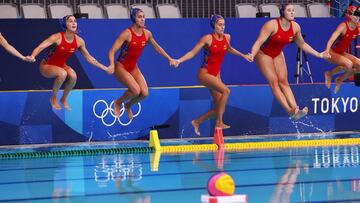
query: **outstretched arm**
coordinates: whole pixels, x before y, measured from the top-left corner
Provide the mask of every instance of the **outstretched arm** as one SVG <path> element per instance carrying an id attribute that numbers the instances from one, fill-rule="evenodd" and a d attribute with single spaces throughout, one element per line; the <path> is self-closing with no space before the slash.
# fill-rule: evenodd
<path id="1" fill-rule="evenodd" d="M 346 31 L 346 27 L 345 23 L 341 23 L 332 34 L 327 43 L 326 47 L 326 51 L 329 52 L 332 46 L 335 41 L 340 35 Z"/>
<path id="2" fill-rule="evenodd" d="M 100 63 L 92 56 L 90 54 L 86 48 L 85 41 L 80 37 L 78 37 L 79 46 L 79 50 L 82 55 L 86 60 L 86 61 L 92 65 L 93 65 L 111 74 L 113 73 L 111 69 L 110 71 L 107 67 Z"/>
<path id="3" fill-rule="evenodd" d="M 131 35 L 130 31 L 126 30 L 122 32 L 115 41 L 111 48 L 110 49 L 108 53 L 109 65 L 109 70 L 113 72 L 114 70 L 115 61 L 114 56 L 117 51 L 118 51 L 125 41 L 130 41 L 130 37 Z"/>
<path id="4" fill-rule="evenodd" d="M 231 38 L 231 36 L 227 34 L 227 35 L 224 36 L 227 38 L 228 44 L 228 49 L 227 51 L 232 54 L 242 57 L 246 60 L 250 62 L 252 61 L 252 57 L 251 59 L 250 54 L 244 55 L 246 54 L 244 54 L 232 47 L 230 42 Z"/>
<path id="5" fill-rule="evenodd" d="M 0 45 L 7 51 L 13 55 L 23 60 L 29 61 L 27 57 L 24 56 L 11 45 L 7 42 L 7 40 L 3 37 L 1 33 L 0 34 Z"/>
<path id="6" fill-rule="evenodd" d="M 260 48 L 263 44 L 271 35 L 275 30 L 276 22 L 275 20 L 271 20 L 267 22 L 266 22 L 261 29 L 257 39 L 254 43 L 251 50 L 251 54 L 250 54 L 252 58 L 257 54 L 260 49 Z"/>
<path id="7" fill-rule="evenodd" d="M 183 56 L 177 60 L 178 64 L 179 64 L 192 58 L 200 51 L 200 49 L 207 45 L 209 45 L 211 42 L 211 36 L 209 35 L 205 35 L 199 40 L 192 50 L 188 52 Z"/>
<path id="8" fill-rule="evenodd" d="M 57 34 L 54 34 L 49 37 L 41 43 L 40 44 L 39 46 L 34 49 L 31 55 L 31 59 L 32 57 L 35 61 L 36 56 L 44 49 L 50 46 L 51 45 L 57 43 L 55 44 L 60 44 L 61 36 L 59 33 L 55 33 Z"/>
<path id="9" fill-rule="evenodd" d="M 294 22 L 295 27 L 293 25 L 295 34 L 294 40 L 298 47 L 307 53 L 308 53 L 316 57 L 322 58 L 325 56 L 323 56 L 326 51 L 324 51 L 324 53 L 320 53 L 312 48 L 310 45 L 305 42 L 302 36 L 300 26 L 296 23 Z M 328 54 L 326 54 L 326 57 L 328 57 Z"/>
<path id="10" fill-rule="evenodd" d="M 159 54 L 166 58 L 169 62 L 172 60 L 174 60 L 162 49 L 164 48 L 160 47 L 153 37 L 151 32 L 147 30 L 144 31 L 146 32 L 148 36 L 148 40 L 149 42 Z"/>

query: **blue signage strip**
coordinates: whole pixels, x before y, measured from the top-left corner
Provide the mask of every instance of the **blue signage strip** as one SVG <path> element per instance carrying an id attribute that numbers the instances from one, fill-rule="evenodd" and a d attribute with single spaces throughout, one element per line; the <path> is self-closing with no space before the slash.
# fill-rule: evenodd
<path id="1" fill-rule="evenodd" d="M 72 111 L 60 110 L 54 111 L 49 104 L 50 92 L 46 91 L 14 92 L 0 92 L 0 145 L 35 144 L 94 141 L 130 140 L 147 139 L 150 128 L 155 125 L 169 125 L 169 128 L 159 130 L 159 138 L 183 138 L 196 137 L 191 124 L 191 120 L 206 112 L 213 104 L 206 88 L 198 87 L 191 88 L 176 88 L 150 89 L 149 97 L 132 107 L 134 116 L 133 120 L 129 120 L 122 106 L 119 117 L 115 117 L 113 110 L 113 100 L 121 95 L 125 90 L 74 90 L 69 97 L 69 103 L 72 108 Z M 224 121 L 232 127 L 224 132 L 224 136 L 290 133 L 325 133 L 335 131 L 343 131 L 360 130 L 359 122 L 360 118 L 358 87 L 350 83 L 342 85 L 340 92 L 334 96 L 332 88 L 328 89 L 323 85 L 294 85 L 292 88 L 300 107 L 308 106 L 310 115 L 297 122 L 290 120 L 287 115 L 273 97 L 269 86 L 234 86 L 230 88 L 231 92 L 224 116 Z M 215 120 L 203 122 L 200 128 L 202 136 L 212 136 Z"/>

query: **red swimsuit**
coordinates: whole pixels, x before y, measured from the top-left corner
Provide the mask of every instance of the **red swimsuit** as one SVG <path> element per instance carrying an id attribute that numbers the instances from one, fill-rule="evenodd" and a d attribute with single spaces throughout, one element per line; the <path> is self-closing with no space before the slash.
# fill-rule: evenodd
<path id="1" fill-rule="evenodd" d="M 50 50 L 50 51 L 45 59 L 46 63 L 50 65 L 54 65 L 60 67 L 64 67 L 67 60 L 77 49 L 78 47 L 76 38 L 76 34 L 74 37 L 73 41 L 70 43 L 68 43 L 65 39 L 64 33 L 62 31 L 61 34 L 61 40 L 60 44 L 55 47 L 54 49 Z"/>
<path id="2" fill-rule="evenodd" d="M 208 73 L 214 76 L 218 75 L 220 71 L 220 67 L 228 48 L 228 43 L 226 38 L 223 34 L 223 39 L 220 41 L 215 38 L 214 34 L 211 34 L 212 38 L 212 42 L 210 46 L 211 47 L 208 47 L 204 48 L 204 59 L 203 63 L 201 67 L 207 69 Z"/>
<path id="3" fill-rule="evenodd" d="M 269 37 L 267 41 L 265 42 L 261 48 L 262 51 L 267 55 L 273 58 L 274 58 L 279 55 L 282 51 L 283 47 L 288 44 L 293 40 L 294 34 L 292 23 L 290 23 L 290 28 L 286 31 L 283 30 L 280 24 L 280 19 L 277 19 L 278 30 L 277 31 L 273 36 Z"/>
<path id="4" fill-rule="evenodd" d="M 131 41 L 129 42 L 125 41 L 121 48 L 120 54 L 118 57 L 117 61 L 119 61 L 130 74 L 135 67 L 137 62 L 137 61 L 141 54 L 143 49 L 147 43 L 144 29 L 142 29 L 142 34 L 141 36 L 137 36 L 133 30 L 131 29 L 133 28 L 127 28 L 130 30 L 131 34 Z"/>
<path id="5" fill-rule="evenodd" d="M 358 28 L 357 26 L 354 30 L 350 30 L 347 20 L 346 22 L 345 20 L 346 30 L 345 34 L 339 37 L 333 45 L 332 48 L 333 51 L 341 55 L 343 55 L 346 50 L 350 45 L 353 39 L 356 38 L 359 33 Z"/>

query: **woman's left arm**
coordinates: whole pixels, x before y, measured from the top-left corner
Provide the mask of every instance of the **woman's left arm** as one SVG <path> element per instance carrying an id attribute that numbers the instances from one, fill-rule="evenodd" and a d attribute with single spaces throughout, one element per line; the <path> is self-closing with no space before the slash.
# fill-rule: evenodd
<path id="1" fill-rule="evenodd" d="M 147 33 L 149 43 L 151 44 L 158 53 L 164 57 L 169 61 L 172 61 L 173 60 L 165 51 L 155 40 L 153 37 L 152 33 L 148 30 L 145 29 L 146 35 Z"/>
<path id="2" fill-rule="evenodd" d="M 302 35 L 300 26 L 295 22 L 291 22 L 293 23 L 294 35 L 294 40 L 298 47 L 307 53 L 308 53 L 316 57 L 323 58 L 323 53 L 320 53 L 314 49 L 308 44 L 305 41 Z"/>
<path id="3" fill-rule="evenodd" d="M 232 47 L 230 42 L 231 40 L 231 36 L 228 34 L 223 35 L 225 36 L 228 42 L 228 47 L 227 51 L 232 54 L 242 57 L 246 60 L 250 62 L 252 62 L 251 58 L 249 54 L 246 55 L 244 54 Z"/>
<path id="4" fill-rule="evenodd" d="M 79 50 L 82 55 L 86 60 L 86 61 L 92 65 L 97 67 L 105 71 L 110 74 L 112 74 L 112 71 L 111 71 L 105 66 L 99 62 L 92 56 L 91 56 L 86 47 L 85 42 L 81 37 L 77 36 L 76 35 L 79 46 Z"/>

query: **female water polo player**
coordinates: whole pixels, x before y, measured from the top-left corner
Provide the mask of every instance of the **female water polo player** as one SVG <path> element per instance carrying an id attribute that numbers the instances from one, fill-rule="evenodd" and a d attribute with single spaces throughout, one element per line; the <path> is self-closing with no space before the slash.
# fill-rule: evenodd
<path id="1" fill-rule="evenodd" d="M 352 41 L 358 36 L 359 32 L 359 15 L 360 13 L 355 6 L 349 6 L 347 10 L 346 19 L 344 22 L 340 23 L 327 42 L 326 50 L 330 55 L 332 57 L 325 60 L 338 66 L 330 70 L 325 72 L 325 83 L 326 87 L 330 88 L 332 76 L 333 75 L 340 72 L 345 72 L 340 76 L 335 79 L 336 86 L 334 90 L 335 95 L 338 91 L 342 82 L 355 73 L 360 71 L 360 59 L 355 56 L 345 52 L 349 47 Z"/>
<path id="2" fill-rule="evenodd" d="M 145 16 L 143 11 L 138 8 L 133 8 L 131 11 L 130 17 L 133 24 L 122 32 L 118 37 L 112 46 L 108 54 L 110 64 L 109 69 L 115 69 L 115 76 L 119 82 L 128 88 L 126 92 L 119 98 L 114 101 L 114 111 L 116 116 L 120 116 L 120 106 L 123 102 L 127 101 L 124 106 L 130 120 L 134 117 L 130 108 L 134 104 L 142 100 L 148 96 L 148 87 L 146 81 L 141 72 L 137 64 L 137 61 L 141 54 L 143 49 L 148 42 L 153 46 L 156 51 L 164 57 L 171 63 L 173 63 L 173 59 L 160 47 L 153 37 L 152 33 L 149 30 L 145 29 Z M 120 54 L 115 63 L 114 55 L 121 47 Z"/>
<path id="3" fill-rule="evenodd" d="M 287 113 L 295 120 L 299 119 L 308 114 L 308 108 L 306 107 L 300 110 L 288 82 L 287 68 L 284 55 L 282 51 L 283 47 L 294 40 L 298 47 L 308 53 L 320 58 L 323 58 L 323 54 L 316 51 L 304 41 L 299 24 L 294 21 L 294 6 L 290 4 L 285 4 L 280 10 L 281 16 L 277 19 L 273 19 L 265 23 L 261 29 L 258 37 L 252 47 L 251 56 L 254 56 L 258 67 L 268 82 L 276 99 Z"/>
<path id="4" fill-rule="evenodd" d="M 200 135 L 199 127 L 201 123 L 208 119 L 216 116 L 216 126 L 224 129 L 231 128 L 223 122 L 223 115 L 225 111 L 225 108 L 230 92 L 229 88 L 223 83 L 220 77 L 220 66 L 227 51 L 235 55 L 240 56 L 249 61 L 251 60 L 250 55 L 245 55 L 232 47 L 230 43 L 230 35 L 224 33 L 225 27 L 225 21 L 223 17 L 215 14 L 210 17 L 210 24 L 213 30 L 213 33 L 205 35 L 199 40 L 193 49 L 177 60 L 177 65 L 192 58 L 203 48 L 204 50 L 204 60 L 198 72 L 198 80 L 200 83 L 208 88 L 215 104 L 215 107 L 199 117 L 193 120 L 192 124 L 197 135 Z"/>
<path id="5" fill-rule="evenodd" d="M 82 55 L 83 55 L 87 62 L 111 74 L 112 74 L 112 70 L 108 68 L 100 63 L 93 57 L 89 53 L 85 46 L 85 42 L 82 38 L 77 35 L 77 22 L 75 17 L 71 15 L 67 15 L 62 20 L 62 25 L 65 30 L 64 32 L 57 33 L 52 35 L 41 43 L 39 46 L 34 49 L 31 55 L 32 59 L 33 59 L 44 49 L 52 45 L 56 45 L 50 51 L 45 59 L 42 60 L 40 64 L 40 72 L 44 77 L 49 78 L 55 78 L 52 90 L 52 95 L 50 99 L 50 102 L 54 110 L 62 109 L 57 101 L 57 94 L 60 87 L 64 84 L 64 91 L 60 101 L 63 105 L 66 110 L 70 110 L 70 106 L 67 102 L 67 98 L 70 92 L 76 83 L 77 77 L 76 72 L 69 66 L 65 64 L 67 60 L 78 48 Z"/>

